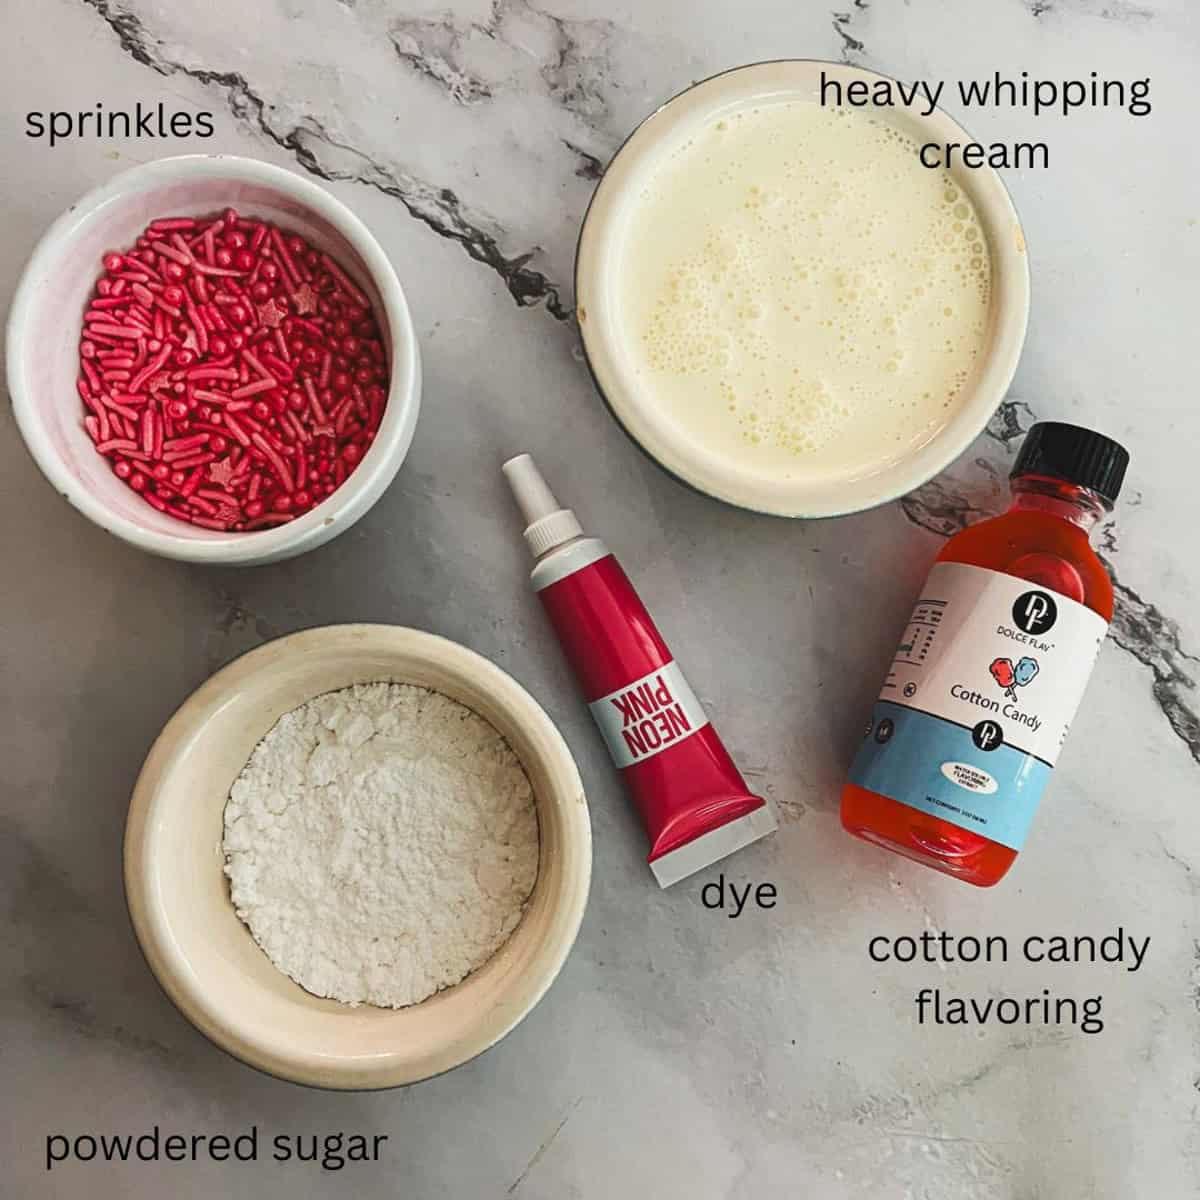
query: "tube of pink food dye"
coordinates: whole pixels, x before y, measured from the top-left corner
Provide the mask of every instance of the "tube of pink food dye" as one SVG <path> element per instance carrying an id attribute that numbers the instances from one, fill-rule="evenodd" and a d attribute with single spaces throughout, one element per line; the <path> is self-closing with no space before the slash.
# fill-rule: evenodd
<path id="1" fill-rule="evenodd" d="M 585 536 L 573 512 L 560 506 L 528 454 L 508 460 L 502 467 L 527 525 L 524 537 L 537 563 L 530 576 L 580 684 L 591 712 L 639 810 L 651 842 L 648 862 L 660 886 L 665 888 L 775 831 L 776 821 L 765 801 L 750 792 L 626 575 L 603 542 Z"/>

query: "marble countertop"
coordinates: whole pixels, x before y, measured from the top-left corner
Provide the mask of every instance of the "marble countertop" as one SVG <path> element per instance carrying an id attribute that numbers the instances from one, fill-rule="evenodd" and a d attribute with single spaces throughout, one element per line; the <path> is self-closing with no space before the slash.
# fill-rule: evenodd
<path id="1" fill-rule="evenodd" d="M 395 484 L 366 518 L 328 546 L 292 562 L 254 570 L 203 570 L 146 557 L 102 534 L 52 493 L 24 450 L 7 405 L 0 414 L 0 491 L 3 507 L 0 889 L 7 914 L 0 960 L 0 1191 L 15 1197 L 281 1197 L 753 1200 L 787 1196 L 931 1200 L 1172 1200 L 1200 1194 L 1197 898 L 1200 893 L 1200 550 L 1192 476 L 1200 423 L 1187 347 L 1200 284 L 1200 213 L 1192 109 L 1200 11 L 1180 0 L 830 0 L 831 5 L 783 0 L 207 0 L 45 0 L 6 22 L 0 304 L 5 308 L 34 240 L 78 195 L 124 166 L 190 148 L 254 155 L 316 177 L 367 221 L 397 265 L 413 310 L 425 359 L 425 400 L 414 446 Z M 1028 342 L 1010 394 L 983 437 L 950 471 L 899 503 L 835 522 L 791 523 L 742 514 L 680 488 L 629 445 L 591 390 L 572 321 L 571 266 L 577 227 L 601 167 L 644 113 L 692 81 L 736 63 L 781 56 L 840 58 L 906 78 L 1034 77 L 1152 79 L 1152 115 L 1082 110 L 1067 117 L 949 107 L 982 140 L 1046 140 L 1051 168 L 1006 174 L 1032 250 L 1034 304 Z M 147 746 L 178 703 L 215 668 L 263 640 L 310 625 L 358 619 L 431 628 L 487 654 L 529 687 L 561 724 L 588 785 L 596 845 L 591 904 L 566 970 L 530 1018 L 490 1053 L 440 1079 L 389 1094 L 329 1095 L 265 1078 L 219 1053 L 176 1013 L 146 970 L 125 917 L 119 848 L 129 793 Z M 1117 617 L 1028 848 L 1001 888 L 981 893 L 848 839 L 837 823 L 838 787 L 895 636 L 940 539 L 1000 504 L 1015 443 L 1035 417 L 1079 419 L 1126 441 L 1134 458 L 1126 495 L 1100 539 L 1117 587 Z M 643 838 L 526 583 L 527 564 L 497 463 L 526 448 L 619 554 L 655 611 L 734 755 L 780 810 L 780 834 L 728 862 L 731 878 L 777 884 L 778 907 L 732 919 L 699 904 L 699 879 L 662 894 L 645 871 Z M 388 1134 L 383 1161 L 328 1173 L 309 1165 L 75 1165 L 44 1172 L 47 1133 L 137 1132 L 155 1125 L 187 1132 Z M 865 950 L 873 934 L 1110 934 L 1118 929 L 1153 940 L 1143 967 L 872 965 Z M 205 144 L 77 139 L 53 148 L 24 136 L 26 111 L 94 107 L 156 104 L 215 113 L 217 134 Z M 1105 1029 L 917 1026 L 912 996 L 925 985 L 964 995 L 1103 995 Z"/>

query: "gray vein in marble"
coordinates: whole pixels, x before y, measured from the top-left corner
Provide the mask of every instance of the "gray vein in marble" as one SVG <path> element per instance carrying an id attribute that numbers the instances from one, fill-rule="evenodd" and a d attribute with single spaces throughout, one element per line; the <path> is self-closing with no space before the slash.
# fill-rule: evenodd
<path id="1" fill-rule="evenodd" d="M 239 72 L 190 67 L 163 55 L 158 42 L 136 16 L 108 0 L 82 0 L 105 20 L 126 53 L 162 76 L 185 75 L 206 86 L 222 88 L 234 116 L 291 154 L 305 170 L 329 182 L 359 182 L 398 200 L 409 214 L 439 236 L 458 243 L 473 259 L 491 268 L 502 280 L 513 299 L 522 307 L 541 305 L 560 322 L 573 317 L 573 307 L 561 298 L 559 287 L 540 272 L 528 266 L 537 248 L 510 257 L 499 248 L 498 231 L 489 230 L 487 220 L 472 214 L 452 190 L 397 171 L 334 138 L 316 118 L 309 116 L 302 123 L 278 129 L 271 121 L 272 109 Z M 564 43 L 559 57 L 565 62 L 571 56 L 573 43 Z"/>
<path id="2" fill-rule="evenodd" d="M 955 489 L 960 486 L 954 481 L 945 481 L 935 478 L 913 492 L 900 498 L 900 506 L 908 520 L 921 528 L 943 537 L 950 537 L 975 521 L 994 514 L 993 510 L 975 505 L 965 493 Z"/>
<path id="3" fill-rule="evenodd" d="M 1087 0 L 1021 0 L 1035 19 L 1049 13 L 1068 12 L 1081 15 L 1093 15 L 1103 20 L 1123 23 L 1146 22 L 1153 20 L 1155 14 L 1151 9 L 1128 0 L 1111 0 L 1107 3 L 1098 5 Z"/>
<path id="4" fill-rule="evenodd" d="M 842 44 L 840 57 L 842 62 L 852 65 L 865 48 L 864 42 L 851 34 L 846 27 L 852 22 L 853 14 L 849 12 L 833 12 L 833 28 L 841 40 Z"/>
<path id="5" fill-rule="evenodd" d="M 842 62 L 854 66 L 858 58 L 865 50 L 864 42 L 849 32 L 849 27 L 855 20 L 857 13 L 864 12 L 870 8 L 870 0 L 852 0 L 854 11 L 836 11 L 832 13 L 834 30 L 838 35 L 842 43 L 840 57 Z"/>
<path id="6" fill-rule="evenodd" d="M 1197 693 L 1200 688 L 1200 657 L 1184 649 L 1179 625 L 1120 580 L 1111 557 L 1117 546 L 1114 526 L 1104 526 L 1100 538 L 1101 559 L 1114 587 L 1114 614 L 1109 633 L 1114 642 L 1152 672 L 1152 695 L 1175 733 L 1182 739 L 1195 761 L 1200 765 L 1200 710 Z M 968 492 L 962 483 L 943 475 L 899 500 L 901 508 L 910 523 L 947 538 L 975 521 L 996 513 L 996 506 L 982 503 Z M 1026 402 L 1005 400 L 989 423 L 986 433 L 1008 452 L 1037 416 Z M 988 472 L 995 478 L 1000 473 L 993 468 Z"/>
<path id="7" fill-rule="evenodd" d="M 1193 939 L 1193 969 L 1192 974 L 1193 984 L 1190 995 L 1196 1010 L 1200 1014 L 1200 939 Z M 1200 1092 L 1200 1077 L 1195 1082 L 1194 1086 Z"/>
<path id="8" fill-rule="evenodd" d="M 614 28 L 611 21 L 599 19 L 572 19 L 551 14 L 526 0 L 494 0 L 487 21 L 461 21 L 446 13 L 436 18 L 403 18 L 393 23 L 390 35 L 400 60 L 440 86 L 456 103 L 471 104 L 487 100 L 504 87 L 515 85 L 532 57 L 540 65 L 536 68 L 550 95 L 583 123 L 595 129 L 609 114 L 602 87 L 610 66 L 608 51 Z"/>
<path id="9" fill-rule="evenodd" d="M 549 1135 L 542 1141 L 532 1155 L 519 1175 L 506 1190 L 506 1196 L 515 1196 L 529 1175 L 541 1160 L 575 1113 L 583 1099 L 581 1095 L 568 1108 Z"/>
<path id="10" fill-rule="evenodd" d="M 30 923 L 39 919 L 66 917 L 92 918 L 94 913 L 85 895 L 76 888 L 69 877 L 21 827 L 15 819 L 5 817 L 0 819 L 0 877 L 12 885 L 10 919 L 14 922 Z"/>
<path id="11" fill-rule="evenodd" d="M 1160 833 L 1157 838 L 1161 850 L 1164 856 L 1181 868 L 1189 890 L 1195 895 L 1200 894 L 1200 878 L 1197 874 L 1196 868 L 1187 860 L 1175 852 L 1164 836 Z"/>
<path id="12" fill-rule="evenodd" d="M 1183 649 L 1179 626 L 1131 588 L 1120 582 L 1111 561 L 1102 557 L 1114 586 L 1115 608 L 1110 634 L 1115 642 L 1151 670 L 1153 677 L 1152 693 L 1175 733 L 1185 742 L 1195 762 L 1200 763 L 1200 712 L 1194 707 L 1200 674 L 1200 658 Z"/>
<path id="13" fill-rule="evenodd" d="M 84 998 L 63 993 L 36 979 L 26 980 L 27 990 L 34 1001 L 68 1025 L 75 1034 L 88 1039 L 111 1042 L 121 1047 L 165 1061 L 172 1057 L 172 1049 L 164 1043 L 139 1033 L 120 1023 L 111 1023 L 101 1020 L 92 1003 Z"/>
<path id="14" fill-rule="evenodd" d="M 391 32 L 391 40 L 401 61 L 440 86 L 456 103 L 470 105 L 492 97 L 492 89 L 484 80 L 473 77 L 461 63 L 461 34 L 448 20 L 436 21 L 416 19 L 404 19 Z"/>
<path id="15" fill-rule="evenodd" d="M 579 163 L 574 171 L 578 177 L 592 181 L 598 181 L 602 178 L 605 168 L 601 159 L 585 150 L 564 137 L 562 141 L 565 147 L 578 157 Z"/>
<path id="16" fill-rule="evenodd" d="M 0 877 L 12 883 L 9 914 L 15 928 L 30 928 L 43 946 L 53 946 L 63 932 L 63 922 L 86 922 L 90 932 L 103 920 L 71 878 L 15 819 L 0 818 Z M 31 1001 L 71 1027 L 79 1036 L 110 1042 L 164 1059 L 171 1055 L 169 1046 L 138 1033 L 121 1023 L 104 1019 L 91 1002 L 51 979 L 62 973 L 64 960 L 55 956 L 40 966 L 27 955 L 20 985 Z"/>

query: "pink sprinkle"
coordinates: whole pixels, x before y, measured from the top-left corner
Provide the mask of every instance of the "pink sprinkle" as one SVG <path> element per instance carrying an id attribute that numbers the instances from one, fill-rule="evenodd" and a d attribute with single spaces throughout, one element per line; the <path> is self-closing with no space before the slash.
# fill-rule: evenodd
<path id="1" fill-rule="evenodd" d="M 155 357 L 148 362 L 134 378 L 128 390 L 135 393 L 139 392 L 149 378 L 161 369 L 173 351 L 173 347 L 168 344 L 163 346 Z"/>
<path id="2" fill-rule="evenodd" d="M 277 382 L 272 376 L 245 385 L 233 391 L 232 395 L 234 399 L 241 399 L 274 389 L 278 386 Z"/>
<path id="3" fill-rule="evenodd" d="M 211 366 L 200 366 L 188 369 L 185 373 L 185 377 L 189 380 L 220 379 L 218 380 L 235 381 L 238 377 L 238 371 L 229 367 Z"/>
<path id="4" fill-rule="evenodd" d="M 293 285 L 298 286 L 301 281 L 301 277 L 290 254 L 283 237 L 277 228 L 272 227 L 270 233 L 273 245 L 285 269 L 291 278 Z"/>
<path id="5" fill-rule="evenodd" d="M 295 413 L 289 412 L 287 415 L 287 420 L 301 443 L 306 445 L 311 443 L 313 439 L 311 435 Z"/>
<path id="6" fill-rule="evenodd" d="M 321 404 L 311 377 L 305 377 L 303 383 L 310 402 L 310 407 L 315 422 L 322 425 L 326 424 L 328 419 Z"/>
<path id="7" fill-rule="evenodd" d="M 202 496 L 198 490 L 188 498 L 189 507 L 209 516 L 216 516 L 218 511 L 217 506 Z"/>
<path id="8" fill-rule="evenodd" d="M 222 489 L 201 487 L 193 495 L 218 503 L 238 504 L 237 497 L 231 493 Z"/>
<path id="9" fill-rule="evenodd" d="M 105 454 L 116 452 L 128 453 L 137 451 L 137 445 L 132 441 L 124 439 L 112 439 L 98 443 L 96 448 L 100 453 Z"/>
<path id="10" fill-rule="evenodd" d="M 175 469 L 182 470 L 187 470 L 193 467 L 203 466 L 215 460 L 216 455 L 210 452 L 203 452 L 185 458 L 174 460 L 172 464 Z"/>
<path id="11" fill-rule="evenodd" d="M 160 242 L 156 248 L 158 253 L 183 266 L 200 266 L 186 248 L 182 251 L 173 246 Z"/>
<path id="12" fill-rule="evenodd" d="M 226 405 L 230 402 L 230 398 L 227 394 L 197 387 L 193 393 L 197 400 L 208 403 L 214 403 L 222 405 Z"/>
<path id="13" fill-rule="evenodd" d="M 328 271 L 347 293 L 364 309 L 369 309 L 370 305 L 368 299 L 336 262 L 328 254 L 322 254 L 322 261 Z"/>
<path id="14" fill-rule="evenodd" d="M 253 442 L 263 454 L 274 471 L 285 491 L 291 494 L 295 489 L 293 479 L 290 471 L 282 458 L 261 433 L 254 433 Z"/>
<path id="15" fill-rule="evenodd" d="M 272 386 L 277 386 L 277 381 L 272 374 L 252 351 L 246 348 L 243 352 L 243 358 L 263 377 L 271 381 Z"/>
<path id="16" fill-rule="evenodd" d="M 249 446 L 251 443 L 251 437 L 235 418 L 230 414 L 226 412 L 225 419 L 225 423 L 226 427 L 232 436 L 243 446 Z"/>
<path id="17" fill-rule="evenodd" d="M 101 392 L 99 396 L 100 401 L 110 409 L 118 413 L 127 420 L 135 422 L 139 420 L 139 415 L 135 409 L 117 402 L 112 395 Z"/>
<path id="18" fill-rule="evenodd" d="M 177 437 L 164 442 L 164 450 L 175 451 L 192 449 L 199 446 L 207 445 L 209 438 L 207 432 L 185 436 Z"/>
<path id="19" fill-rule="evenodd" d="M 144 335 L 142 330 L 131 329 L 127 327 L 110 324 L 93 326 L 92 332 L 103 336 L 133 340 L 140 340 Z"/>
<path id="20" fill-rule="evenodd" d="M 283 525 L 295 519 L 295 514 L 273 513 L 266 513 L 259 517 L 245 523 L 245 529 L 249 531 L 269 527 Z"/>

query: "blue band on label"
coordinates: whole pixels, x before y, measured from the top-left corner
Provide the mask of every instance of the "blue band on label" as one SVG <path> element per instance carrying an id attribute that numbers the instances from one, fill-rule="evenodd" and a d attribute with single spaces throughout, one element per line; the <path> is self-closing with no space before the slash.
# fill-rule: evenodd
<path id="1" fill-rule="evenodd" d="M 874 708 L 870 729 L 850 770 L 851 783 L 1020 851 L 1052 769 L 1044 762 L 997 739 L 986 720 L 971 729 L 921 711 L 881 700 Z"/>

